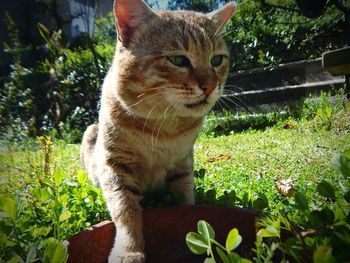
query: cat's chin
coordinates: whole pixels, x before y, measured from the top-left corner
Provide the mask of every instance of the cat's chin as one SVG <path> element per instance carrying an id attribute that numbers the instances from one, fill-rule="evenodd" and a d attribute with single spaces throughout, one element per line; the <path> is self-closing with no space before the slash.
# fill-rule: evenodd
<path id="1" fill-rule="evenodd" d="M 200 109 L 208 105 L 208 104 L 207 100 L 203 100 L 198 102 L 186 104 L 184 106 L 189 109 L 193 109 L 195 110 L 199 108 Z"/>
<path id="2" fill-rule="evenodd" d="M 189 104 L 184 104 L 183 108 L 184 109 L 180 111 L 179 115 L 181 115 L 181 117 L 192 117 L 199 118 L 203 117 L 208 114 L 211 109 L 213 105 L 212 105 L 205 101 L 202 102 Z"/>

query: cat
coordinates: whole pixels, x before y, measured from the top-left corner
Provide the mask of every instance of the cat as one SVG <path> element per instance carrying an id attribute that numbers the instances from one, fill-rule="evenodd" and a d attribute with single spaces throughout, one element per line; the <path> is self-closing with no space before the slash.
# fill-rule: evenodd
<path id="1" fill-rule="evenodd" d="M 116 235 L 113 248 L 109 256 L 109 262 L 145 262 L 142 222 L 142 210 L 139 203 L 145 191 L 168 185 L 171 192 L 183 194 L 182 204 L 194 204 L 193 161 L 193 146 L 205 116 L 222 94 L 229 67 L 229 53 L 222 36 L 224 28 L 236 9 L 236 2 L 231 2 L 219 9 L 207 14 L 185 11 L 152 10 L 143 0 L 115 0 L 114 5 L 117 35 L 116 53 L 110 69 L 103 83 L 98 124 L 90 125 L 84 134 L 81 150 L 82 162 L 92 180 L 101 187 L 109 210 L 116 227 Z"/>

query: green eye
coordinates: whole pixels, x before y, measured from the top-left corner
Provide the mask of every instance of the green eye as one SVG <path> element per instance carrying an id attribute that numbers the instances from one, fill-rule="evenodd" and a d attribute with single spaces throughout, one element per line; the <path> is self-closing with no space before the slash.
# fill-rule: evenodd
<path id="1" fill-rule="evenodd" d="M 221 65 L 223 60 L 223 55 L 217 55 L 213 57 L 212 56 L 211 62 L 212 66 L 217 67 Z"/>
<path id="2" fill-rule="evenodd" d="M 171 56 L 167 57 L 170 62 L 176 66 L 181 67 L 186 67 L 191 65 L 190 61 L 189 60 L 186 56 L 182 56 L 181 55 L 177 56 Z"/>

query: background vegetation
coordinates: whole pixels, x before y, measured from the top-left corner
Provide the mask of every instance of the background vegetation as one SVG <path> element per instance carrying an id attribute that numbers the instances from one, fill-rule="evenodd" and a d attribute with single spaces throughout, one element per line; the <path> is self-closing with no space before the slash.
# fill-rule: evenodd
<path id="1" fill-rule="evenodd" d="M 343 248 L 349 245 L 350 229 L 350 197 L 350 154 L 350 106 L 348 102 L 344 102 L 342 94 L 330 103 L 330 96 L 323 94 L 321 100 L 306 100 L 296 113 L 280 116 L 272 115 L 267 119 L 263 116 L 239 116 L 246 119 L 245 123 L 266 123 L 264 125 L 235 132 L 235 127 L 227 126 L 227 119 L 238 117 L 230 115 L 222 116 L 210 115 L 195 146 L 195 166 L 196 200 L 198 204 L 232 205 L 254 209 L 268 217 L 263 217 L 254 253 L 246 253 L 257 262 L 265 262 L 287 260 L 294 262 L 312 262 L 313 257 L 328 257 L 331 261 L 323 262 L 346 262 L 350 260 L 350 252 Z M 100 190 L 92 186 L 79 162 L 79 146 L 62 141 L 53 141 L 46 137 L 40 137 L 36 140 L 3 145 L 0 150 L 0 262 L 36 262 L 64 262 L 66 256 L 66 248 L 60 242 L 90 225 L 109 218 L 108 212 Z M 146 196 L 142 204 L 146 208 L 173 205 L 177 198 L 164 191 Z M 286 231 L 290 232 L 288 241 L 284 236 Z M 220 129 L 217 134 L 217 126 L 225 127 Z M 45 256 L 51 259 L 45 261 Z"/>
<path id="2" fill-rule="evenodd" d="M 44 9 L 47 17 L 54 17 L 54 24 L 47 25 L 42 20 L 32 26 L 39 36 L 36 40 L 28 39 L 27 32 L 22 30 L 15 24 L 11 13 L 6 13 L 5 18 L 10 39 L 8 43 L 4 43 L 4 49 L 11 58 L 11 64 L 8 69 L 9 73 L 0 76 L 0 132 L 3 138 L 12 140 L 49 134 L 73 142 L 78 142 L 86 126 L 96 121 L 99 97 L 101 85 L 114 53 L 115 35 L 115 25 L 112 13 L 105 17 L 96 17 L 96 31 L 91 35 L 82 35 L 75 39 L 71 39 L 62 34 L 63 21 L 55 11 L 56 0 L 38 1 L 30 7 Z M 275 9 L 263 4 L 259 1 L 245 0 L 240 2 L 239 8 L 228 27 L 225 36 L 231 52 L 232 62 L 231 72 L 257 67 L 272 66 L 285 62 L 319 57 L 323 51 L 344 46 L 344 27 L 343 14 L 330 4 L 321 18 L 311 20 L 302 16 L 297 12 Z M 219 0 L 211 1 L 169 1 L 169 9 L 190 9 L 208 11 L 217 7 L 224 2 Z M 295 3 L 289 0 L 282 1 L 276 0 L 271 2 L 296 9 Z M 28 54 L 32 58 L 28 64 Z M 153 5 L 157 6 L 156 1 L 151 1 Z"/>

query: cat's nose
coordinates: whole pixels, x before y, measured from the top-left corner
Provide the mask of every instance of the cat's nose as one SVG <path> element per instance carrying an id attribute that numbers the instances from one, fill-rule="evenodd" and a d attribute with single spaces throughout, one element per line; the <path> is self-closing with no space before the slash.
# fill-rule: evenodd
<path id="1" fill-rule="evenodd" d="M 210 96 L 210 95 L 214 89 L 215 89 L 216 85 L 215 83 L 206 83 L 199 85 L 199 86 L 202 91 L 203 91 L 206 96 L 206 97 Z"/>

